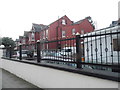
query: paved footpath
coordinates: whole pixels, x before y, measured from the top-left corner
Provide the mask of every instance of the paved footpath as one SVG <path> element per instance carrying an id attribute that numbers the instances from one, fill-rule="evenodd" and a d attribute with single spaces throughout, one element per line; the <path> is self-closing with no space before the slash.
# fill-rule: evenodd
<path id="1" fill-rule="evenodd" d="M 8 72 L 9 71 L 2 70 L 2 88 L 39 88 L 33 85 L 18 77 Z"/>
<path id="2" fill-rule="evenodd" d="M 27 82 L 24 80 L 14 75 L 7 71 L 0 68 L 0 90 L 3 88 L 36 88 L 36 89 L 39 88 L 33 85 L 28 82 Z M 2 51 L 1 49 L 0 52 L 0 58 L 1 60 Z M 4 90 L 5 89 L 3 89 L 3 90 Z"/>
<path id="3" fill-rule="evenodd" d="M 2 70 L 0 68 L 0 90 L 2 89 Z"/>

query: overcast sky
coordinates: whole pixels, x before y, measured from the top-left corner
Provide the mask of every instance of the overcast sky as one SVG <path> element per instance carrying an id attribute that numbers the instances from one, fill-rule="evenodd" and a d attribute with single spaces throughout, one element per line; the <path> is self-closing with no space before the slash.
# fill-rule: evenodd
<path id="1" fill-rule="evenodd" d="M 95 21 L 97 25 L 97 29 L 104 28 L 109 26 L 111 22 L 118 19 L 118 1 L 120 0 L 0 0 L 0 35 L 3 37 L 7 36 L 8 37 L 12 37 L 14 40 L 20 36 L 18 35 L 23 35 L 24 31 L 28 31 L 31 29 L 32 25 L 32 23 L 43 24 L 48 25 L 54 21 L 58 19 L 58 16 L 61 17 L 65 15 L 66 15 L 73 21 L 77 21 L 83 19 L 88 16 L 91 16 L 93 20 L 94 21 Z"/>

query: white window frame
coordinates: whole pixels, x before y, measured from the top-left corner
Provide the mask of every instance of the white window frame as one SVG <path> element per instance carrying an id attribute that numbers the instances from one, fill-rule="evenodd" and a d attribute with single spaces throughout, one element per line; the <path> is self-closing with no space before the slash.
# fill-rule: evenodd
<path id="1" fill-rule="evenodd" d="M 62 38 L 66 37 L 66 32 L 64 31 L 62 31 Z"/>
<path id="2" fill-rule="evenodd" d="M 29 32 L 29 41 L 31 41 L 31 36 Z"/>
<path id="3" fill-rule="evenodd" d="M 25 39 L 23 37 L 22 44 L 25 44 Z"/>
<path id="4" fill-rule="evenodd" d="M 45 39 L 45 31 L 43 31 L 43 39 Z"/>
<path id="5" fill-rule="evenodd" d="M 31 41 L 35 41 L 35 35 L 32 31 L 31 36 Z"/>
<path id="6" fill-rule="evenodd" d="M 76 29 L 74 27 L 72 30 L 72 35 L 75 35 L 76 33 Z"/>
<path id="7" fill-rule="evenodd" d="M 48 40 L 48 30 L 46 30 L 46 37 Z"/>
<path id="8" fill-rule="evenodd" d="M 62 24 L 65 25 L 66 25 L 66 20 L 64 19 L 62 19 Z"/>

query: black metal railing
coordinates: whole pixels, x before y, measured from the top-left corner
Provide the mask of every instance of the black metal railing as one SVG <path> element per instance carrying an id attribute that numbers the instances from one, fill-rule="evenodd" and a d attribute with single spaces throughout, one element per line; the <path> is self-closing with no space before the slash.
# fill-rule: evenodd
<path id="1" fill-rule="evenodd" d="M 105 69 L 115 71 L 117 70 L 118 71 L 120 63 L 119 65 L 120 58 L 119 60 L 120 56 L 120 30 L 118 27 L 116 30 L 112 29 L 112 30 L 110 29 L 98 31 L 93 32 L 89 34 L 82 35 L 80 38 L 83 39 L 84 48 L 86 49 L 84 49 L 85 55 L 84 53 L 85 61 L 81 63 L 83 64 L 81 65 L 90 65 L 90 67 L 98 69 Z"/>
<path id="2" fill-rule="evenodd" d="M 43 40 L 37 41 L 37 43 L 33 46 L 36 46 L 36 50 L 33 50 L 37 52 L 36 56 L 38 56 L 35 58 L 39 64 L 41 61 L 45 63 L 51 63 L 63 65 L 67 65 L 82 69 L 83 68 L 97 69 L 104 70 L 119 71 L 120 67 L 119 68 L 120 62 L 120 31 L 119 27 L 116 28 L 112 27 L 114 28 L 110 28 L 102 30 L 97 30 L 93 32 L 81 35 L 76 35 L 76 37 L 63 39 L 62 38 L 55 40 L 47 41 L 49 40 Z M 22 49 L 22 45 L 20 45 L 19 48 L 18 53 L 19 51 L 19 59 L 22 60 L 22 58 L 26 55 L 22 55 L 23 50 Z M 9 58 L 12 58 L 12 55 L 10 50 L 10 54 Z M 34 55 L 34 53 L 32 57 L 33 59 Z"/>

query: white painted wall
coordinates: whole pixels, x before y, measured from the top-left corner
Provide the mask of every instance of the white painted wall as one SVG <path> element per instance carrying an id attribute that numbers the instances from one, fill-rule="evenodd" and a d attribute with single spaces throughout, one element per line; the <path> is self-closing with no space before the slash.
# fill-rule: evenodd
<path id="1" fill-rule="evenodd" d="M 102 37 L 98 36 L 97 35 L 96 40 L 95 37 L 93 37 L 85 38 L 84 43 L 85 60 L 86 63 L 88 60 L 91 62 L 92 62 L 93 59 L 93 62 L 96 62 L 96 58 L 97 60 L 97 62 L 102 63 L 100 62 L 104 63 L 108 62 L 106 63 L 118 63 L 119 59 L 118 61 L 118 53 L 120 58 L 120 53 L 117 52 L 119 51 L 114 51 L 113 46 L 114 46 L 113 39 L 117 39 L 119 35 L 120 38 L 120 33 L 117 37 L 117 34 L 113 34 L 111 39 L 111 35 L 106 35 L 106 37 L 105 39 L 105 35 L 101 36 Z M 105 30 L 106 30 L 106 33 L 112 33 L 119 32 L 117 31 L 118 27 L 112 27 L 114 28 L 109 28 L 108 30 L 106 29 L 98 31 L 92 32 L 87 34 L 90 35 L 95 35 L 95 32 L 96 32 L 96 36 L 97 34 L 99 35 L 101 31 L 101 34 L 105 34 Z M 108 48 L 107 55 L 106 54 L 106 50 L 105 52 L 106 47 Z M 95 52 L 96 47 L 98 51 L 97 50 L 97 59 L 96 57 L 96 50 Z M 101 58 L 101 51 L 102 53 L 102 61 Z M 87 49 L 88 47 L 89 51 L 87 53 Z M 111 55 L 113 54 L 113 61 Z M 111 49 L 111 43 L 113 44 Z M 101 45 L 102 47 L 101 49 L 100 44 L 103 44 Z M 93 54 L 93 57 L 90 55 Z M 88 56 L 90 58 L 88 59 Z M 106 43 L 107 40 L 107 45 Z M 92 48 L 91 46 L 92 43 Z M 107 61 L 106 59 L 107 56 Z M 100 39 L 101 37 L 101 41 Z"/>
<path id="2" fill-rule="evenodd" d="M 17 75 L 17 76 L 22 78 L 29 82 L 30 82 L 35 85 L 41 88 L 118 88 L 118 82 L 107 80 L 102 79 L 88 76 L 83 75 L 79 74 L 77 74 L 65 71 L 58 70 L 50 68 L 43 67 L 34 65 L 27 64 L 13 61 L 3 60 L 2 58 L 2 65 L 4 69 L 9 71 L 14 74 Z"/>

